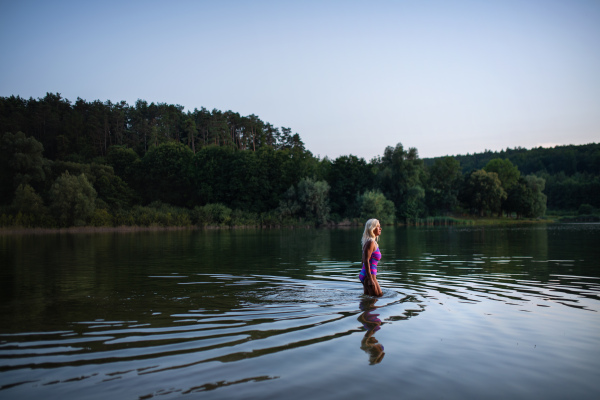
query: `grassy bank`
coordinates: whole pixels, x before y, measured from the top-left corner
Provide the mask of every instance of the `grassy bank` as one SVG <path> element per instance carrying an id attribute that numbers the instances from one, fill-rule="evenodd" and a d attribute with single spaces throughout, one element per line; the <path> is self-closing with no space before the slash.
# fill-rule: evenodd
<path id="1" fill-rule="evenodd" d="M 600 215 L 592 214 L 591 215 L 587 215 L 567 216 L 561 217 L 558 222 L 569 223 L 595 223 L 600 222 Z"/>
<path id="2" fill-rule="evenodd" d="M 476 226 L 499 225 L 514 225 L 525 224 L 548 223 L 556 222 L 556 218 L 545 218 L 541 219 L 537 218 L 518 218 L 504 217 L 485 217 L 463 216 L 459 218 L 453 217 L 430 217 L 423 219 L 419 219 L 413 224 L 408 225 L 427 226 L 448 226 L 457 225 Z"/>
<path id="3" fill-rule="evenodd" d="M 474 221 L 470 219 L 466 219 L 451 217 L 428 217 L 423 219 L 419 219 L 413 224 L 419 226 L 425 225 L 428 226 L 439 226 L 462 225 L 474 225 Z"/>

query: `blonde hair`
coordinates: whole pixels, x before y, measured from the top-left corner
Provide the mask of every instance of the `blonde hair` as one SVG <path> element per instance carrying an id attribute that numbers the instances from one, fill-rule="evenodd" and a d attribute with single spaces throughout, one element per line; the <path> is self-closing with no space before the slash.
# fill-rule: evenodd
<path id="1" fill-rule="evenodd" d="M 381 223 L 376 219 L 369 219 L 366 223 L 361 242 L 362 247 L 364 248 L 367 243 L 371 240 L 375 241 L 377 243 L 378 239 L 373 232 L 377 225 Z"/>

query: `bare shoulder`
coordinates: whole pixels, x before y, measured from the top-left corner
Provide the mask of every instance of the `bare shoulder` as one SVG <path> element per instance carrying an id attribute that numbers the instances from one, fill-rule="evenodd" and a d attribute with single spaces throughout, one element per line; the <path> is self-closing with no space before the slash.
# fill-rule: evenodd
<path id="1" fill-rule="evenodd" d="M 377 248 L 378 246 L 375 240 L 370 240 L 368 244 L 369 247 L 368 247 L 371 252 L 374 252 Z"/>

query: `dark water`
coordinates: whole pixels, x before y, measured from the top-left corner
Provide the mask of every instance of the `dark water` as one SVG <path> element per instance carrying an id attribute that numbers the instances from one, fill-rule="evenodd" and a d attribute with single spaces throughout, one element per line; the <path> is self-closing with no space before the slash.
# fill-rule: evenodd
<path id="1" fill-rule="evenodd" d="M 384 291 L 383 299 L 364 298 L 358 279 L 361 229 L 331 230 L 247 230 L 0 236 L 0 399 L 113 399 L 230 398 L 342 399 L 367 397 L 421 399 L 598 399 L 600 390 L 600 225 L 552 225 L 504 228 L 383 228 L 380 246 L 383 256 L 378 275 Z"/>

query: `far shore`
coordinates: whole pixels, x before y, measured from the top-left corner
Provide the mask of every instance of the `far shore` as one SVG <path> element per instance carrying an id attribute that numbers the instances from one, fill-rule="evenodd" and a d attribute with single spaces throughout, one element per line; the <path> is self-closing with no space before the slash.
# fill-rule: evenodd
<path id="1" fill-rule="evenodd" d="M 102 227 L 88 226 L 57 228 L 46 228 L 36 227 L 32 228 L 22 227 L 0 227 L 0 236 L 5 235 L 14 235 L 31 234 L 35 235 L 54 234 L 80 234 L 103 233 L 120 233 L 141 232 L 164 231 L 205 230 L 238 229 L 277 229 L 286 228 L 307 229 L 316 228 L 309 224 L 301 224 L 297 225 L 276 225 L 264 226 L 254 225 L 232 226 L 225 225 L 181 226 L 134 226 Z M 552 223 L 557 222 L 553 219 L 539 219 L 533 220 L 529 219 L 485 218 L 474 218 L 467 220 L 469 224 L 453 224 L 457 226 L 481 226 L 504 225 L 512 225 L 538 223 Z M 350 224 L 346 222 L 338 224 L 332 223 L 322 226 L 322 228 L 348 228 L 360 226 L 360 224 Z M 417 227 L 436 226 L 452 226 L 452 224 L 442 224 L 438 225 L 428 224 L 418 224 Z M 404 224 L 398 224 L 395 226 L 407 226 Z"/>
<path id="2" fill-rule="evenodd" d="M 186 230 L 203 229 L 196 227 L 170 227 L 152 226 L 148 227 L 132 226 L 106 227 L 84 226 L 79 227 L 55 228 L 43 228 L 37 227 L 33 228 L 17 227 L 8 227 L 0 228 L 0 235 L 23 234 L 51 234 L 74 233 L 92 233 L 131 232 L 156 231 L 167 231 Z"/>

